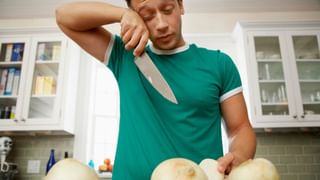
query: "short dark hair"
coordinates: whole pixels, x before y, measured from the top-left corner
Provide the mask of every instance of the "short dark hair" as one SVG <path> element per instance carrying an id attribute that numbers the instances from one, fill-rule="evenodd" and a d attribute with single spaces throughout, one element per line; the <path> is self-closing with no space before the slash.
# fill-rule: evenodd
<path id="1" fill-rule="evenodd" d="M 130 7 L 131 0 L 126 0 L 127 6 Z"/>
<path id="2" fill-rule="evenodd" d="M 127 6 L 131 7 L 130 6 L 131 0 L 126 0 Z"/>

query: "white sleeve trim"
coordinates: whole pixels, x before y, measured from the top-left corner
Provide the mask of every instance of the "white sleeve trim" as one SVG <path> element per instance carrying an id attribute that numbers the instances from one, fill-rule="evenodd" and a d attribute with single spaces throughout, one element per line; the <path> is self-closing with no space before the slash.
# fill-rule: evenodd
<path id="1" fill-rule="evenodd" d="M 242 92 L 243 88 L 241 86 L 239 87 L 229 91 L 221 96 L 220 99 L 220 103 L 234 95 L 238 94 L 238 93 Z"/>
<path id="2" fill-rule="evenodd" d="M 104 62 L 105 65 L 108 65 L 109 59 L 113 48 L 115 37 L 115 35 L 112 35 L 108 46 L 105 53 Z"/>

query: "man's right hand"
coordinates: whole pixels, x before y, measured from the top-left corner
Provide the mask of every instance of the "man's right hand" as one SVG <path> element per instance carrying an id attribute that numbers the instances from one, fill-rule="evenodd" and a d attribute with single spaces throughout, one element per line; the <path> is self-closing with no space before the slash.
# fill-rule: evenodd
<path id="1" fill-rule="evenodd" d="M 130 9 L 128 9 L 123 15 L 121 19 L 120 26 L 121 24 L 121 32 L 120 34 L 127 50 L 132 49 L 134 49 L 134 52 L 133 52 L 135 56 L 140 56 L 144 51 L 144 49 L 148 42 L 149 36 L 149 32 L 143 20 L 139 15 L 139 14 L 134 11 Z"/>

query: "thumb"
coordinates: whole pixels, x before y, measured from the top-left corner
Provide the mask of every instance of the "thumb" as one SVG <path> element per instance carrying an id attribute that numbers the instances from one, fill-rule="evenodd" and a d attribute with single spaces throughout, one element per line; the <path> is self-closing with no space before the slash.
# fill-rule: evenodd
<path id="1" fill-rule="evenodd" d="M 221 157 L 217 160 L 218 162 L 218 170 L 220 173 L 227 174 L 231 171 L 232 165 L 233 159 L 234 161 L 234 156 L 233 154 L 229 152 L 230 153 L 228 153 L 222 157 Z"/>

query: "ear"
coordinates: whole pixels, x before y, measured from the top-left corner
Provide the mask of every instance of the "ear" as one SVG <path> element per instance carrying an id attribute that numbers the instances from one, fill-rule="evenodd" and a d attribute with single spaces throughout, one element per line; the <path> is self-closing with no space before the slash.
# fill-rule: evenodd
<path id="1" fill-rule="evenodd" d="M 181 15 L 184 15 L 185 11 L 184 9 L 183 0 L 177 0 L 178 2 L 179 7 L 181 10 Z"/>

